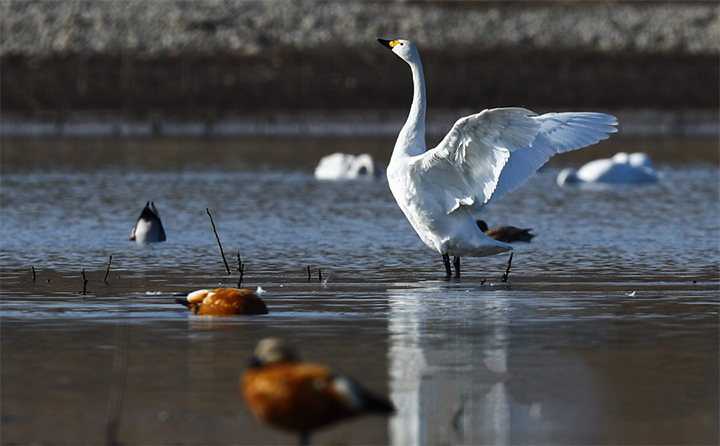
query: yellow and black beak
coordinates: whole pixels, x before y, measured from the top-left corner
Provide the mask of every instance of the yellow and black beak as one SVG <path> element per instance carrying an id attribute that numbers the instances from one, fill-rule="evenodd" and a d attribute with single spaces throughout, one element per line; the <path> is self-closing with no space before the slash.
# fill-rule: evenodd
<path id="1" fill-rule="evenodd" d="M 399 44 L 399 40 L 389 40 L 378 38 L 376 38 L 377 41 L 384 46 L 392 50 L 395 46 Z"/>

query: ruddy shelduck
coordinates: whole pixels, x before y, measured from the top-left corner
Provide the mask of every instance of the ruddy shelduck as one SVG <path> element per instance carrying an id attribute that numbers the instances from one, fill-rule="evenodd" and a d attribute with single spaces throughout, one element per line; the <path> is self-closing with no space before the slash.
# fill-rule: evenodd
<path id="1" fill-rule="evenodd" d="M 373 395 L 350 378 L 333 371 L 324 365 L 299 362 L 294 350 L 284 341 L 274 338 L 267 338 L 258 343 L 250 366 L 240 378 L 240 390 L 246 404 L 257 419 L 273 426 L 300 433 L 300 444 L 309 444 L 311 431 L 344 419 L 371 412 L 389 414 L 395 412 L 392 403 L 384 398 Z"/>
<path id="2" fill-rule="evenodd" d="M 185 299 L 176 299 L 176 302 L 184 305 L 191 309 L 194 313 L 200 315 L 219 316 L 268 314 L 268 309 L 264 302 L 257 295 L 246 289 L 230 288 L 219 288 L 211 290 L 200 290 L 192 292 Z"/>

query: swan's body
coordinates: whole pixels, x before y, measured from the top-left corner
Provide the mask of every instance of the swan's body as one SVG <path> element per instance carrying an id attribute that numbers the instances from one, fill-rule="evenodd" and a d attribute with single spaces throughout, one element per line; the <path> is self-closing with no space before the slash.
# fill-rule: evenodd
<path id="1" fill-rule="evenodd" d="M 376 178 L 381 176 L 381 170 L 370 154 L 362 154 L 357 156 L 338 152 L 324 157 L 320 161 L 314 172 L 315 178 L 321 180 L 345 180 L 368 179 Z"/>
<path id="2" fill-rule="evenodd" d="M 634 184 L 657 182 L 658 176 L 650 159 L 646 154 L 641 152 L 629 154 L 621 152 L 608 159 L 601 159 L 592 161 L 584 165 L 577 171 L 570 169 L 563 169 L 558 176 L 557 181 L 558 185 L 592 183 L 625 184 Z"/>
<path id="3" fill-rule="evenodd" d="M 486 235 L 477 226 L 473 216 L 486 205 L 500 198 L 523 183 L 553 155 L 594 144 L 616 131 L 617 120 L 612 116 L 599 113 L 551 113 L 540 116 L 524 108 L 503 108 L 487 110 L 459 119 L 437 147 L 426 151 L 425 136 L 425 116 L 426 104 L 424 76 L 418 51 L 412 43 L 406 40 L 377 40 L 410 65 L 414 87 L 413 98 L 409 116 L 397 139 L 387 171 L 389 186 L 399 206 L 424 243 L 442 255 L 448 275 L 450 276 L 449 255 L 456 256 L 456 275 L 459 275 L 459 256 L 488 256 L 513 249 L 507 244 L 497 241 Z"/>
<path id="4" fill-rule="evenodd" d="M 148 201 L 141 213 L 131 234 L 130 240 L 140 243 L 157 242 L 161 242 L 166 240 L 164 229 L 157 210 L 155 207 L 153 202 Z"/>

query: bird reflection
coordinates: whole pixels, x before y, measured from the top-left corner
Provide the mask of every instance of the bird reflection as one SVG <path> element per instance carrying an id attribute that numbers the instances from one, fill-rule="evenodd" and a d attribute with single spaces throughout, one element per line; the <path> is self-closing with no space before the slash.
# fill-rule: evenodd
<path id="1" fill-rule="evenodd" d="M 389 358 L 391 374 L 391 397 L 399 411 L 390 424 L 391 443 L 395 445 L 418 444 L 507 444 L 509 439 L 510 404 L 505 383 L 509 378 L 507 366 L 508 330 L 507 308 L 501 299 L 467 301 L 467 294 L 455 295 L 443 287 L 418 290 L 395 290 L 391 296 L 389 328 L 391 335 Z M 470 304 L 477 310 L 471 316 L 467 309 Z M 431 335 L 442 333 L 441 343 Z M 447 310 L 447 318 L 437 312 Z M 484 322 L 478 325 L 478 317 Z"/>

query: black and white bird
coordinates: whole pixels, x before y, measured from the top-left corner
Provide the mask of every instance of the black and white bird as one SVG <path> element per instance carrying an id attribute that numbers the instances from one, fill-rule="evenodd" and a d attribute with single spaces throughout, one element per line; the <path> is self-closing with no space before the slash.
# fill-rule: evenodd
<path id="1" fill-rule="evenodd" d="M 157 210 L 153 202 L 152 201 L 148 201 L 143 209 L 131 234 L 130 240 L 140 243 L 161 242 L 166 240 L 165 232 Z"/>

